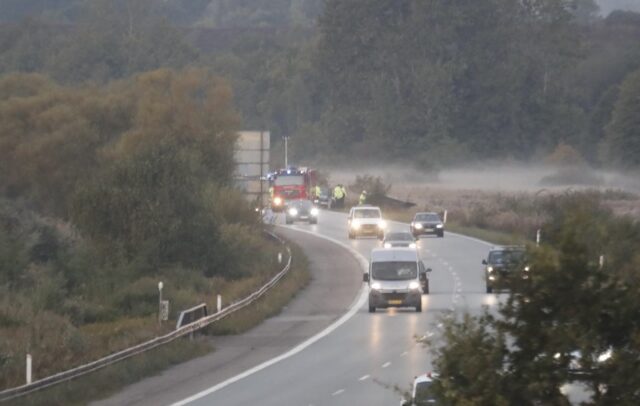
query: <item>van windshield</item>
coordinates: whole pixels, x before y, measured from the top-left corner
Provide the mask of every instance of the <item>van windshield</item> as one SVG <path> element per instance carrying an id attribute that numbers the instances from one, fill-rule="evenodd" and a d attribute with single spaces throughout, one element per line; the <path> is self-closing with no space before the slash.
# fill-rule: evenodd
<path id="1" fill-rule="evenodd" d="M 372 278 L 378 280 L 402 280 L 417 279 L 417 262 L 374 262 L 372 265 Z"/>

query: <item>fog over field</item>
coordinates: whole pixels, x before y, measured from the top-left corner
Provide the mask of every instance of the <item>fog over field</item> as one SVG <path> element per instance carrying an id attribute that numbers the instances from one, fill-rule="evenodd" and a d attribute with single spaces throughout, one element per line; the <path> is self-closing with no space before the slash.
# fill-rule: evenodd
<path id="1" fill-rule="evenodd" d="M 381 177 L 384 182 L 395 186 L 392 191 L 401 185 L 405 187 L 412 185 L 454 190 L 470 190 L 526 192 L 535 192 L 543 189 L 560 190 L 583 188 L 618 189 L 640 194 L 640 174 L 626 174 L 610 170 L 593 170 L 583 167 L 569 169 L 551 166 L 502 163 L 504 164 L 480 164 L 468 167 L 450 168 L 429 172 L 410 167 L 403 167 L 399 165 L 391 165 L 338 169 L 334 168 L 320 168 L 329 174 L 331 183 L 351 184 L 356 176 L 364 174 Z"/>
<path id="2" fill-rule="evenodd" d="M 598 0 L 597 2 L 601 9 L 601 14 L 605 16 L 615 9 L 627 10 L 631 11 L 640 12 L 640 0 Z"/>

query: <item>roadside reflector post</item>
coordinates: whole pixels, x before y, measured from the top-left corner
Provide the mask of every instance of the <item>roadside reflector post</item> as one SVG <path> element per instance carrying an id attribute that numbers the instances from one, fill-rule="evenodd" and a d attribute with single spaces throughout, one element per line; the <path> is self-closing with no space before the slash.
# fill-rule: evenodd
<path id="1" fill-rule="evenodd" d="M 448 210 L 445 210 L 444 213 L 443 219 L 443 223 L 445 223 L 446 225 L 447 220 Z"/>
<path id="2" fill-rule="evenodd" d="M 26 383 L 31 385 L 32 381 L 32 358 L 31 354 L 27 354 L 26 357 Z"/>
<path id="3" fill-rule="evenodd" d="M 282 254 L 283 253 L 279 252 L 277 257 L 278 259 L 278 263 L 281 264 L 282 262 Z"/>
<path id="4" fill-rule="evenodd" d="M 541 229 L 538 229 L 536 233 L 536 246 L 539 246 L 541 238 Z"/>
<path id="5" fill-rule="evenodd" d="M 604 255 L 600 255 L 599 260 L 599 268 L 602 269 L 603 269 L 604 265 L 605 258 Z"/>
<path id="6" fill-rule="evenodd" d="M 217 296 L 217 312 L 219 313 L 222 309 L 222 303 L 221 296 L 219 293 Z"/>

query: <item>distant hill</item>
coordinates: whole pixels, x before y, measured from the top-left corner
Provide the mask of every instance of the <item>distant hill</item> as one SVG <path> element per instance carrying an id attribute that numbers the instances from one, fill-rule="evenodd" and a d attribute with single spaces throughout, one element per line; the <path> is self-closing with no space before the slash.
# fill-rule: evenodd
<path id="1" fill-rule="evenodd" d="M 102 1 L 112 2 L 116 8 L 126 9 L 127 3 L 143 3 L 144 7 L 164 16 L 174 23 L 185 26 L 192 25 L 204 26 L 211 28 L 230 28 L 247 27 L 258 28 L 292 26 L 304 26 L 308 27 L 315 24 L 315 20 L 322 10 L 323 0 L 92 0 L 93 2 Z M 39 18 L 72 24 L 88 3 L 83 0 L 0 0 L 0 22 L 16 22 L 28 17 Z"/>

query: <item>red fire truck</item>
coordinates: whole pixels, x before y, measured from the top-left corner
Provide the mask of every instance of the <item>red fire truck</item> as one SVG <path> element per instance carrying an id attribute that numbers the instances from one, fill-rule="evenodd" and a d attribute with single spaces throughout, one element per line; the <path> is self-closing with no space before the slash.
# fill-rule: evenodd
<path id="1" fill-rule="evenodd" d="M 302 168 L 290 167 L 278 170 L 271 175 L 271 184 L 272 190 L 271 207 L 273 211 L 279 212 L 283 210 L 288 200 L 307 199 L 312 200 L 316 183 L 316 170 L 300 167 Z"/>

